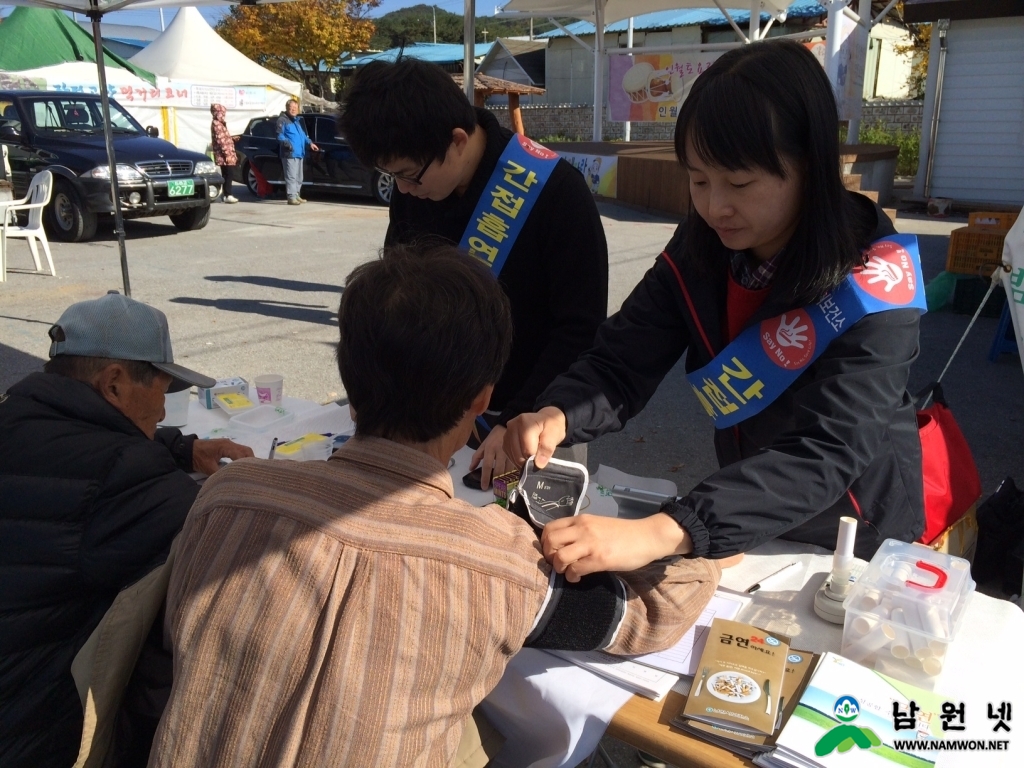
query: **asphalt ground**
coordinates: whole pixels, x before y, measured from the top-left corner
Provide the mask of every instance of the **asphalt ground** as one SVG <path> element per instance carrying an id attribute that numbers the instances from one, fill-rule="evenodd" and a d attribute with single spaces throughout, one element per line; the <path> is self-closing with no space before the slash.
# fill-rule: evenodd
<path id="1" fill-rule="evenodd" d="M 208 227 L 196 232 L 178 232 L 166 218 L 126 222 L 127 248 L 133 296 L 167 313 L 177 362 L 216 377 L 283 373 L 288 395 L 324 402 L 345 397 L 333 356 L 337 339 L 336 310 L 345 278 L 355 266 L 375 257 L 387 229 L 387 210 L 365 199 L 318 196 L 302 207 L 287 207 L 283 201 L 258 201 L 238 184 L 239 205 L 215 204 Z M 33 274 L 25 241 L 9 241 L 9 282 L 0 284 L 0 392 L 43 365 L 49 345 L 46 331 L 68 305 L 122 287 L 117 245 L 108 223 L 93 242 L 78 244 L 51 243 L 58 278 Z M 980 317 L 944 380 L 945 394 L 974 452 L 986 495 L 1008 474 L 1024 483 L 1024 376 L 1018 356 L 1005 354 L 992 364 L 986 359 L 998 320 Z M 631 473 L 672 479 L 682 494 L 716 469 L 710 424 L 683 379 L 681 362 L 666 378 L 645 410 L 619 433 L 605 436 L 590 445 L 588 462 L 592 471 L 603 463 Z M 618 308 L 670 238 L 675 221 L 606 203 L 599 204 L 610 251 L 609 313 Z M 914 392 L 936 378 L 971 318 L 947 312 L 933 312 L 921 318 L 921 354 L 912 371 L 910 389 Z M 967 222 L 905 215 L 897 220 L 898 230 L 919 235 L 926 282 L 943 270 L 950 230 Z M 604 743 L 620 767 L 639 765 L 631 749 L 608 738 Z"/>

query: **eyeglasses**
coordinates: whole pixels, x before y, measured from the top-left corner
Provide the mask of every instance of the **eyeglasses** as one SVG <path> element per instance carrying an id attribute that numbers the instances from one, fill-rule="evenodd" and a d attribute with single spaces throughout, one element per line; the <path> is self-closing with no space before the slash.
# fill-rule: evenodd
<path id="1" fill-rule="evenodd" d="M 407 176 L 393 173 L 379 166 L 375 166 L 375 170 L 382 174 L 390 176 L 396 181 L 401 181 L 413 185 L 418 186 L 422 185 L 422 178 L 433 161 L 428 161 L 414 177 Z"/>

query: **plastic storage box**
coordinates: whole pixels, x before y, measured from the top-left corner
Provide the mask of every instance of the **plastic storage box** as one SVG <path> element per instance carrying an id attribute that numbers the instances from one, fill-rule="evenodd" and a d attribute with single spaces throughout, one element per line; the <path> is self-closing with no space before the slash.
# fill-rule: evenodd
<path id="1" fill-rule="evenodd" d="M 1004 237 L 1016 221 L 1017 213 L 997 212 L 974 212 L 969 215 L 968 226 L 953 230 L 950 236 L 947 258 L 946 271 L 953 273 L 977 275 L 982 267 L 987 267 L 985 277 L 992 266 L 1001 263 Z"/>
<path id="2" fill-rule="evenodd" d="M 943 668 L 948 647 L 955 638 L 966 606 L 975 588 L 968 561 L 913 544 L 887 539 L 882 544 L 844 602 L 846 612 L 842 644 L 842 656 L 895 678 L 932 690 Z"/>
<path id="3" fill-rule="evenodd" d="M 256 432 L 263 432 L 273 428 L 279 428 L 295 420 L 294 414 L 279 406 L 265 405 L 260 405 L 234 416 L 229 419 L 230 424 L 236 426 Z"/>

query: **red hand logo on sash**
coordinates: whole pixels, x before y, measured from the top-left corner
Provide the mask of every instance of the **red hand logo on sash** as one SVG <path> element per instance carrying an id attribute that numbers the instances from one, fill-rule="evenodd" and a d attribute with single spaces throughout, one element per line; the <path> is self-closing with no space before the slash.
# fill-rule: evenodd
<path id="1" fill-rule="evenodd" d="M 854 279 L 860 288 L 875 298 L 901 307 L 911 302 L 915 295 L 917 278 L 911 257 L 907 250 L 898 243 L 887 239 L 872 245 L 865 255 L 866 262 L 864 266 L 855 268 L 852 273 Z"/>
<path id="2" fill-rule="evenodd" d="M 519 143 L 526 152 L 539 159 L 546 160 L 554 159 L 558 157 L 557 153 L 535 142 L 527 137 L 523 136 L 517 134 L 516 138 L 518 139 Z"/>
<path id="3" fill-rule="evenodd" d="M 787 370 L 794 370 L 804 367 L 812 358 L 816 344 L 816 332 L 811 318 L 804 309 L 795 309 L 776 317 L 763 321 L 760 326 L 762 347 L 770 360 L 778 366 Z"/>

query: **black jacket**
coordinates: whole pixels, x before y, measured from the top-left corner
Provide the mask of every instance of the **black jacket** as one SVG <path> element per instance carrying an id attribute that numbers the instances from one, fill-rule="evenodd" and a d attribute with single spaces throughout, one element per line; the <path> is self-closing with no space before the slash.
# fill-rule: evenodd
<path id="1" fill-rule="evenodd" d="M 77 757 L 83 712 L 70 671 L 72 660 L 120 591 L 165 560 L 173 538 L 180 529 L 199 489 L 185 470 L 191 470 L 191 441 L 175 429 L 160 429 L 153 441 L 88 385 L 59 375 L 38 373 L 25 378 L 0 397 L 0 765 L 68 768 Z"/>
<path id="2" fill-rule="evenodd" d="M 715 431 L 715 446 L 721 469 L 696 486 L 687 496 L 664 508 L 690 532 L 697 556 L 726 557 L 778 537 L 835 548 L 839 516 L 850 515 L 860 519 L 855 554 L 868 559 L 886 537 L 912 542 L 922 533 L 924 524 L 921 454 L 914 404 L 906 389 L 910 367 L 918 353 L 919 311 L 912 308 L 870 314 L 843 333 L 772 405 L 734 427 Z M 536 407 L 555 405 L 564 411 L 568 424 L 568 442 L 584 442 L 620 428 L 642 408 L 685 351 L 687 373 L 705 366 L 723 349 L 722 327 L 726 309 L 726 263 L 714 275 L 700 274 L 682 258 L 682 225 L 667 247 L 621 307 L 599 330 L 594 347 L 544 392 Z M 792 309 L 773 289 L 748 326 Z M 894 232 L 889 219 L 877 207 L 874 240 Z"/>
<path id="3" fill-rule="evenodd" d="M 563 159 L 557 163 L 506 261 L 499 280 L 511 304 L 514 335 L 510 358 L 494 391 L 490 408 L 502 414 L 497 420 L 501 425 L 520 413 L 530 410 L 539 393 L 593 344 L 595 332 L 607 315 L 608 253 L 604 232 L 593 197 L 583 176 Z M 458 245 L 490 177 L 513 133 L 501 127 L 489 111 L 477 108 L 477 121 L 487 134 L 486 152 L 464 196 L 453 194 L 441 201 L 422 200 L 395 190 L 390 205 L 390 223 L 385 244 L 407 243 L 433 235 Z"/>

